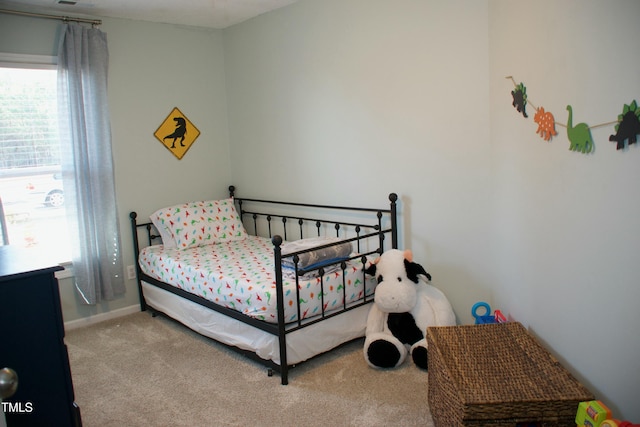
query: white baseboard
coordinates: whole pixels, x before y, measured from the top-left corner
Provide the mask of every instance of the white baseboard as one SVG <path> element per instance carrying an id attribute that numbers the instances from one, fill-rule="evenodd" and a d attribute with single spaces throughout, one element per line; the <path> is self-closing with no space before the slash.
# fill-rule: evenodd
<path id="1" fill-rule="evenodd" d="M 123 308 L 114 310 L 104 313 L 96 314 L 96 315 L 79 319 L 70 321 L 64 323 L 65 330 L 71 330 L 91 325 L 116 318 L 135 313 L 140 311 L 140 304 L 136 304 Z"/>

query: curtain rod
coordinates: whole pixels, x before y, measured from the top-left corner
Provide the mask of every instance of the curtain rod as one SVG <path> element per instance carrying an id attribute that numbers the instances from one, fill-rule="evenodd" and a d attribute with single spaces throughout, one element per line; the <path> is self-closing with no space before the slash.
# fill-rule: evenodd
<path id="1" fill-rule="evenodd" d="M 101 20 L 93 20 L 89 19 L 79 18 L 64 16 L 60 16 L 44 14 L 11 10 L 4 9 L 0 9 L 0 13 L 12 14 L 19 15 L 42 18 L 51 19 L 61 20 L 65 22 L 71 21 L 81 23 L 88 23 L 94 25 L 94 26 L 103 24 Z"/>

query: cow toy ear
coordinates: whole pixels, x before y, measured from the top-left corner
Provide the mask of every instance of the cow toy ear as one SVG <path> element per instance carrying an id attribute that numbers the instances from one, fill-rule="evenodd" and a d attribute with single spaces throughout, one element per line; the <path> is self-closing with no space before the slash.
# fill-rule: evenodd
<path id="1" fill-rule="evenodd" d="M 407 277 L 415 283 L 418 283 L 419 281 L 418 275 L 422 274 L 422 275 L 426 276 L 429 281 L 431 281 L 431 275 L 419 264 L 408 261 L 406 258 L 404 261 L 406 273 L 407 273 Z"/>
<path id="2" fill-rule="evenodd" d="M 410 249 L 406 249 L 404 252 L 404 257 L 407 261 L 412 262 L 413 260 L 413 255 L 411 250 Z"/>
<path id="3" fill-rule="evenodd" d="M 372 263 L 365 271 L 366 274 L 373 276 L 375 276 L 377 268 L 377 264 L 376 263 Z"/>

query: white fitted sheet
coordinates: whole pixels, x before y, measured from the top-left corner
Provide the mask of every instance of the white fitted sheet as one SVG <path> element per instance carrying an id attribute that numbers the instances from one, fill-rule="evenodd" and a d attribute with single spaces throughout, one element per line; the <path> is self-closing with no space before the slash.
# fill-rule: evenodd
<path id="1" fill-rule="evenodd" d="M 276 297 L 273 246 L 270 240 L 262 237 L 250 236 L 242 240 L 201 246 L 184 250 L 157 245 L 144 248 L 141 252 L 139 262 L 142 271 L 149 276 L 228 308 L 236 310 L 248 316 L 273 323 L 277 323 Z M 326 313 L 343 308 L 345 299 L 347 304 L 360 299 L 366 294 L 371 297 L 376 284 L 375 279 L 364 275 L 362 261 L 353 259 L 347 265 L 344 276 L 342 270 L 327 273 L 321 277 L 299 278 L 297 284 L 300 293 L 296 294 L 296 277 L 292 274 L 284 274 L 283 279 L 285 306 L 285 321 L 289 323 L 299 319 L 296 300 L 300 301 L 300 318 L 307 319 L 321 314 L 323 306 Z"/>

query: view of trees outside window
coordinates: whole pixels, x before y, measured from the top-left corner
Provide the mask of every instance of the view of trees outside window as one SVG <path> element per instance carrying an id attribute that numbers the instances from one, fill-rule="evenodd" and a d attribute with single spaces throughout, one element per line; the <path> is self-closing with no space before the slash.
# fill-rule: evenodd
<path id="1" fill-rule="evenodd" d="M 8 68 L 0 65 L 0 196 L 9 244 L 32 248 L 47 248 L 61 256 L 60 263 L 71 259 L 67 237 L 64 196 L 60 167 L 60 146 L 58 129 L 55 68 Z"/>

